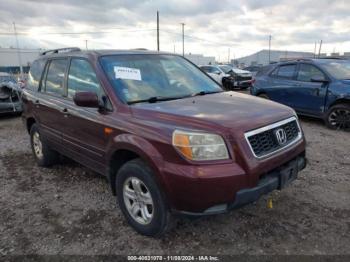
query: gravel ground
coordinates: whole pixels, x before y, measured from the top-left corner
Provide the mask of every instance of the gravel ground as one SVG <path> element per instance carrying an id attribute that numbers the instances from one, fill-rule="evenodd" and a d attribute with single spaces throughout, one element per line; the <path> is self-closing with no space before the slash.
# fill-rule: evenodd
<path id="1" fill-rule="evenodd" d="M 328 130 L 317 120 L 302 118 L 301 123 L 308 141 L 307 150 L 309 165 L 291 186 L 280 192 L 270 194 L 274 201 L 274 209 L 266 209 L 267 196 L 261 198 L 258 202 L 227 214 L 194 220 L 184 219 L 179 221 L 174 229 L 161 239 L 143 237 L 132 230 L 126 223 L 109 190 L 106 179 L 68 160 L 50 169 L 37 167 L 31 154 L 28 135 L 22 126 L 21 119 L 17 117 L 0 117 L 0 210 L 0 255 L 13 254 L 167 254 L 320 254 L 350 254 L 350 133 Z"/>

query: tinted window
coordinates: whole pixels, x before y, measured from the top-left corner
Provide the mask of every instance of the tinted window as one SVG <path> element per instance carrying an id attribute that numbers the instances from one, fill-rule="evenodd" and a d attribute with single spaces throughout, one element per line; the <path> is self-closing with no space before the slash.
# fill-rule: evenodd
<path id="1" fill-rule="evenodd" d="M 210 70 L 209 71 L 210 67 L 206 66 L 204 66 L 200 68 L 203 70 L 203 71 L 208 73 Z"/>
<path id="2" fill-rule="evenodd" d="M 45 83 L 45 91 L 49 93 L 51 93 L 63 95 L 64 86 L 65 72 L 67 64 L 67 59 L 57 59 L 51 61 L 49 66 L 47 75 Z"/>
<path id="3" fill-rule="evenodd" d="M 199 69 L 181 57 L 170 55 L 136 55 L 123 55 L 105 56 L 101 58 L 101 62 L 102 66 L 114 88 L 114 90 L 121 99 L 126 102 L 134 102 L 140 100 L 148 99 L 151 97 L 159 97 L 168 98 L 188 96 L 201 91 L 212 92 L 221 92 L 222 88 Z"/>
<path id="4" fill-rule="evenodd" d="M 297 65 L 282 65 L 284 66 L 280 66 L 278 70 L 277 76 L 283 78 L 289 78 L 289 79 L 293 78 L 296 66 Z"/>
<path id="5" fill-rule="evenodd" d="M 215 67 L 211 67 L 211 73 L 213 73 L 218 74 L 222 72 L 217 68 Z"/>
<path id="6" fill-rule="evenodd" d="M 79 59 L 72 59 L 69 71 L 67 87 L 68 89 L 68 97 L 72 97 L 78 91 L 85 91 L 94 92 L 100 96 L 101 88 L 99 82 L 93 69 L 87 60 Z"/>
<path id="7" fill-rule="evenodd" d="M 31 64 L 30 69 L 28 76 L 27 84 L 26 88 L 28 89 L 37 91 L 39 86 L 39 82 L 42 74 L 42 72 L 44 69 L 45 64 L 45 60 L 36 60 Z"/>
<path id="8" fill-rule="evenodd" d="M 275 66 L 276 65 L 266 65 L 268 66 L 264 66 L 259 69 L 256 75 L 256 76 L 260 76 L 268 74 Z M 277 69 L 276 69 L 272 71 L 271 75 L 273 75 L 276 71 L 277 73 Z"/>
<path id="9" fill-rule="evenodd" d="M 299 70 L 297 78 L 298 81 L 311 82 L 311 78 L 315 77 L 323 79 L 325 78 L 324 74 L 317 68 L 315 66 L 307 64 L 301 64 Z"/>

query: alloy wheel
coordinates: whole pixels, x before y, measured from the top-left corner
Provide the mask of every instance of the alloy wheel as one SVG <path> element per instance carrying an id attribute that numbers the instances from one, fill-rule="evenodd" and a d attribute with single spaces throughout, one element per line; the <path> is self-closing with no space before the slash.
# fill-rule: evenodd
<path id="1" fill-rule="evenodd" d="M 341 108 L 340 109 L 336 109 L 331 112 L 328 117 L 328 122 L 331 124 L 329 125 L 335 129 L 340 129 L 349 130 L 350 128 L 350 111 L 349 109 Z"/>
<path id="2" fill-rule="evenodd" d="M 125 205 L 128 212 L 133 219 L 139 223 L 143 225 L 147 225 L 151 222 L 154 215 L 154 205 L 152 197 L 150 192 L 147 187 L 139 178 L 133 177 L 129 177 L 125 182 L 123 188 L 123 196 Z"/>
<path id="3" fill-rule="evenodd" d="M 33 135 L 33 146 L 34 152 L 37 158 L 40 159 L 43 157 L 43 152 L 41 139 L 40 138 L 40 134 L 37 132 L 36 131 Z"/>

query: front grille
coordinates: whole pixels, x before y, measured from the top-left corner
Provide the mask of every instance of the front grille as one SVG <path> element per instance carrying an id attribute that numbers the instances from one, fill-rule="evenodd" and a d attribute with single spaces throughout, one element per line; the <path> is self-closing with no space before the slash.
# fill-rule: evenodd
<path id="1" fill-rule="evenodd" d="M 245 134 L 250 146 L 256 157 L 263 157 L 273 153 L 283 148 L 297 140 L 299 138 L 301 138 L 301 132 L 298 125 L 297 121 L 294 117 L 266 127 L 251 131 Z M 276 133 L 276 131 L 282 129 L 285 135 L 283 140 L 284 141 L 278 141 L 278 136 Z"/>

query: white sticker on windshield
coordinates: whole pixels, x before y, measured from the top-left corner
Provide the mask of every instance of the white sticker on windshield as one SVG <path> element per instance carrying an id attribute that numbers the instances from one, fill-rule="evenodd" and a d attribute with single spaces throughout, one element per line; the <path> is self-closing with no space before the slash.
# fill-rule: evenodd
<path id="1" fill-rule="evenodd" d="M 141 81 L 141 73 L 139 69 L 133 68 L 124 67 L 114 66 L 115 78 L 118 79 L 135 80 Z"/>

